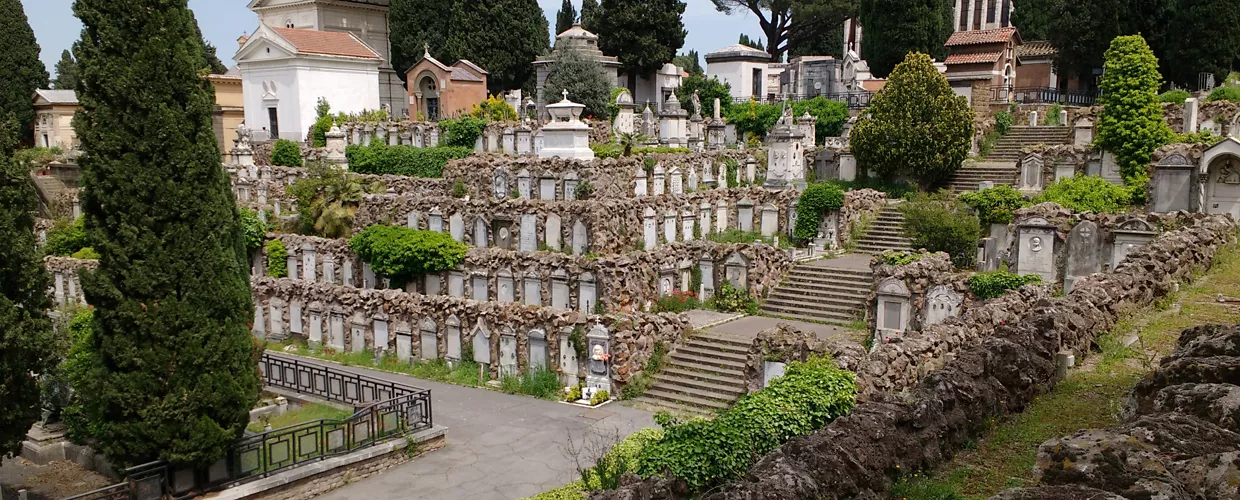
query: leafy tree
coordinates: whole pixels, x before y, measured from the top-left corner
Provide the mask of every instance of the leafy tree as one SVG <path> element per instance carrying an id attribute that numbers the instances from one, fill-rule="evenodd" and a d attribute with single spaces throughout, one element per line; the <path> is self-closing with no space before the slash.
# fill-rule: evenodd
<path id="1" fill-rule="evenodd" d="M 15 135 L 19 141 L 28 143 L 33 133 L 33 123 L 35 116 L 32 98 L 35 90 L 47 88 L 49 84 L 49 76 L 43 63 L 39 60 L 40 48 L 29 25 L 20 0 L 0 0 L 0 44 L 3 48 L 0 52 L 0 93 L 0 120 L 6 120 L 8 115 L 12 113 L 19 127 Z"/>
<path id="2" fill-rule="evenodd" d="M 765 51 L 766 49 L 764 44 L 761 38 L 755 39 L 750 38 L 745 34 L 743 33 L 739 35 L 738 43 L 739 44 L 754 48 Z"/>
<path id="3" fill-rule="evenodd" d="M 278 139 L 273 147 L 271 162 L 273 165 L 280 166 L 297 167 L 302 166 L 302 160 L 300 146 L 295 142 L 283 139 Z"/>
<path id="4" fill-rule="evenodd" d="M 1012 25 L 1017 27 L 1023 40 L 1047 40 L 1050 36 L 1055 13 L 1064 0 L 1015 0 L 1011 17 Z"/>
<path id="5" fill-rule="evenodd" d="M 258 352 L 250 333 L 253 307 L 248 280 L 249 265 L 236 204 L 220 161 L 212 123 L 214 100 L 211 84 L 201 76 L 205 50 L 185 0 L 77 0 L 72 7 L 84 28 L 75 48 L 83 88 L 77 93 L 83 108 L 73 122 L 82 146 L 82 199 L 86 230 L 101 259 L 97 271 L 81 272 L 82 289 L 96 310 L 87 352 L 97 361 L 76 392 L 81 415 L 91 424 L 93 439 L 114 464 L 122 467 L 160 458 L 175 464 L 205 466 L 221 458 L 234 440 L 242 435 L 261 385 L 255 368 Z"/>
<path id="6" fill-rule="evenodd" d="M 561 8 L 558 12 L 556 18 L 556 23 L 555 32 L 557 35 L 569 29 L 577 22 L 578 14 L 571 0 L 563 0 Z"/>
<path id="7" fill-rule="evenodd" d="M 695 91 L 697 91 L 702 107 L 701 113 L 704 118 L 712 116 L 714 99 L 719 98 L 721 105 L 721 112 L 727 109 L 731 103 L 730 84 L 721 82 L 716 76 L 708 78 L 703 75 L 691 75 L 682 81 L 682 85 L 675 90 L 677 98 L 685 109 L 692 111 L 690 104 Z"/>
<path id="8" fill-rule="evenodd" d="M 16 143 L 16 122 L 0 122 L 0 182 L 0 237 L 4 242 L 0 247 L 0 459 L 10 452 L 18 452 L 27 430 L 40 416 L 40 391 L 35 373 L 45 373 L 53 364 L 51 324 L 44 311 L 54 307 L 47 293 L 52 283 L 36 249 L 33 211 L 37 204 L 37 199 L 26 169 L 9 160 L 12 146 Z M 0 17 L 7 16 L 8 12 L 0 12 Z"/>
<path id="9" fill-rule="evenodd" d="M 968 153 L 973 132 L 973 114 L 964 97 L 955 94 L 943 76 L 935 69 L 929 56 L 911 52 L 900 65 L 896 66 L 883 90 L 874 96 L 866 116 L 859 119 L 851 134 L 851 147 L 860 165 L 876 170 L 883 178 L 890 178 L 900 172 L 906 172 L 918 180 L 922 187 L 929 188 L 945 181 L 958 169 Z"/>
<path id="10" fill-rule="evenodd" d="M 468 247 L 442 232 L 418 230 L 398 226 L 380 225 L 370 225 L 349 240 L 349 247 L 373 267 L 376 272 L 399 283 L 405 283 L 424 274 L 454 269 L 463 263 Z"/>
<path id="11" fill-rule="evenodd" d="M 1143 193 L 1148 177 L 1146 170 L 1154 150 L 1170 141 L 1172 132 L 1164 120 L 1158 92 L 1161 78 L 1158 69 L 1158 60 L 1140 35 L 1117 37 L 1106 52 L 1105 71 L 1101 80 L 1102 95 L 1099 100 L 1103 108 L 1099 118 L 1096 145 L 1114 154 L 1126 183 L 1133 188 L 1134 194 Z"/>
<path id="12" fill-rule="evenodd" d="M 740 43 L 764 50 L 771 54 L 772 60 L 781 61 L 788 50 L 796 45 L 810 43 L 825 36 L 843 23 L 845 19 L 855 16 L 858 0 L 711 0 L 717 10 L 726 14 L 753 14 L 757 19 L 767 42 L 765 49 L 760 45 L 752 45 L 746 42 L 747 38 L 743 35 Z"/>
<path id="13" fill-rule="evenodd" d="M 56 64 L 55 68 L 57 76 L 51 82 L 55 89 L 75 90 L 78 86 L 78 75 L 77 63 L 68 49 L 62 52 L 61 60 Z"/>
<path id="14" fill-rule="evenodd" d="M 203 45 L 204 49 L 203 55 L 204 65 L 211 74 L 223 74 L 227 72 L 227 69 L 218 57 L 216 49 L 213 45 L 206 41 L 202 34 L 195 17 L 191 10 L 190 15 L 196 35 Z"/>
<path id="15" fill-rule="evenodd" d="M 404 73 L 422 59 L 425 47 L 429 48 L 432 55 L 451 64 L 450 55 L 447 51 L 449 35 L 448 25 L 452 25 L 451 13 L 456 0 L 391 0 L 389 10 L 389 24 L 392 64 L 402 79 L 406 77 Z M 426 22 L 432 18 L 437 22 Z M 468 29 L 459 25 L 457 29 Z"/>
<path id="16" fill-rule="evenodd" d="M 844 43 L 844 25 L 841 21 L 833 27 L 813 38 L 804 39 L 800 38 L 790 40 L 788 54 L 789 58 L 810 55 L 829 55 L 839 59 L 843 59 Z"/>
<path id="17" fill-rule="evenodd" d="M 1102 67 L 1102 55 L 1107 49 L 1112 39 L 1126 32 L 1121 23 L 1123 12 L 1126 8 L 1125 0 L 1096 0 L 1088 2 L 1074 2 L 1062 0 L 1038 0 L 1047 2 L 1046 8 L 1054 12 L 1049 27 L 1049 39 L 1058 52 L 1054 59 L 1055 68 L 1065 77 L 1076 77 L 1088 85 L 1093 83 L 1094 69 Z M 869 35 L 867 30 L 867 44 Z"/>
<path id="18" fill-rule="evenodd" d="M 973 267 L 978 243 L 981 236 L 980 219 L 945 191 L 937 195 L 917 194 L 910 200 L 900 205 L 899 209 L 904 218 L 904 233 L 911 240 L 913 248 L 923 248 L 931 252 L 944 252 L 948 254 L 957 268 L 966 269 Z"/>
<path id="19" fill-rule="evenodd" d="M 1175 0 L 1176 9 L 1165 29 L 1166 33 L 1176 35 L 1161 37 L 1162 50 L 1156 52 L 1162 65 L 1162 73 L 1165 80 L 1186 86 L 1196 86 L 1199 73 L 1205 72 L 1214 74 L 1217 81 L 1222 82 L 1231 71 L 1236 54 L 1240 54 L 1240 2 L 1224 0 Z"/>
<path id="20" fill-rule="evenodd" d="M 849 115 L 846 104 L 820 96 L 807 100 L 792 102 L 793 115 L 798 117 L 808 113 L 817 118 L 815 133 L 815 142 L 822 142 L 825 137 L 838 136 L 842 133 L 842 128 Z M 761 104 L 754 102 L 743 104 L 737 104 L 726 108 L 726 121 L 735 126 L 738 132 L 763 139 L 782 114 L 782 104 Z"/>
<path id="21" fill-rule="evenodd" d="M 941 61 L 946 55 L 944 44 L 953 31 L 953 3 L 949 0 L 861 0 L 859 10 L 859 21 L 865 28 L 865 37 L 861 56 L 866 59 L 873 74 L 877 77 L 884 77 L 912 51 L 928 54 Z"/>
<path id="22" fill-rule="evenodd" d="M 702 66 L 701 67 L 699 53 L 695 50 L 691 50 L 686 53 L 673 58 L 673 64 L 677 65 L 693 76 L 702 76 L 706 72 Z"/>
<path id="23" fill-rule="evenodd" d="M 595 20 L 600 48 L 604 53 L 618 57 L 623 69 L 628 75 L 628 88 L 635 91 L 637 75 L 651 73 L 673 59 L 684 43 L 686 32 L 682 18 L 687 4 L 680 0 L 602 0 L 602 8 L 607 14 Z"/>
<path id="24" fill-rule="evenodd" d="M 580 12 L 580 23 L 586 31 L 595 32 L 597 28 L 596 24 L 597 16 L 602 12 L 597 0 L 583 0 Z"/>
<path id="25" fill-rule="evenodd" d="M 568 98 L 574 102 L 585 105 L 584 116 L 606 117 L 608 99 L 610 94 L 612 82 L 605 73 L 600 63 L 575 50 L 562 50 L 556 63 L 547 77 L 541 98 L 544 102 L 555 103 L 564 99 L 563 91 L 568 90 Z"/>

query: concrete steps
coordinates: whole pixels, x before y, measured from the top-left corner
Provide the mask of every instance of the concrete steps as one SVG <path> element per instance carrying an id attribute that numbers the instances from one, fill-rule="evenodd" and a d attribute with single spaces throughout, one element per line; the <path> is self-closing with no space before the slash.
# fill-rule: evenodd
<path id="1" fill-rule="evenodd" d="M 901 251 L 911 251 L 911 241 L 904 236 L 903 223 L 903 215 L 899 212 L 897 204 L 889 204 L 881 210 L 878 216 L 871 224 L 865 235 L 856 242 L 855 252 L 876 255 L 888 250 Z"/>
<path id="2" fill-rule="evenodd" d="M 745 370 L 750 344 L 742 338 L 708 333 L 696 335 L 671 352 L 664 368 L 649 389 L 636 401 L 649 408 L 689 416 L 710 416 L 729 407 L 748 390 L 745 381 Z"/>
<path id="3" fill-rule="evenodd" d="M 771 292 L 761 306 L 761 310 L 765 315 L 789 318 L 798 320 L 846 325 L 864 317 L 866 304 L 872 285 L 872 274 L 867 270 L 843 269 L 826 267 L 813 263 L 799 265 L 791 271 L 787 279 Z"/>
<path id="4" fill-rule="evenodd" d="M 31 179 L 39 196 L 41 216 L 51 218 L 50 208 L 53 203 L 67 187 L 62 181 L 53 176 L 37 175 L 32 172 Z"/>
<path id="5" fill-rule="evenodd" d="M 1067 144 L 1070 140 L 1071 128 L 1064 126 L 1041 126 L 1037 127 L 1021 126 L 1013 126 L 1008 134 L 999 139 L 990 153 L 985 160 L 989 162 L 1015 162 L 1019 160 L 1023 148 L 1040 144 Z"/>
<path id="6" fill-rule="evenodd" d="M 967 165 L 956 172 L 949 187 L 955 195 L 965 192 L 976 192 L 980 183 L 984 181 L 992 182 L 995 186 L 1004 185 L 1014 185 L 1017 179 L 1019 171 L 1015 163 L 980 162 Z"/>

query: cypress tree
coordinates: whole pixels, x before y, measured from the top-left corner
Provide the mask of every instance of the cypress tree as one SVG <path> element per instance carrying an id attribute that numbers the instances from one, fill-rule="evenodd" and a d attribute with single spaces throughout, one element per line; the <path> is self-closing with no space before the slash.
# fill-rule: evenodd
<path id="1" fill-rule="evenodd" d="M 80 277 L 87 301 L 96 307 L 89 352 L 99 362 L 89 385 L 75 388 L 100 449 L 117 465 L 124 466 L 158 458 L 177 464 L 204 466 L 222 457 L 232 441 L 241 435 L 260 387 L 255 361 L 258 351 L 249 332 L 253 307 L 248 282 L 248 266 L 239 213 L 220 162 L 212 125 L 214 97 L 211 84 L 202 76 L 205 49 L 185 0 L 76 0 L 73 9 L 85 27 L 75 48 L 83 86 L 78 95 L 83 108 L 73 121 L 84 154 L 81 158 L 85 227 L 101 257 L 99 268 Z"/>
<path id="2" fill-rule="evenodd" d="M 78 84 L 78 73 L 76 60 L 74 60 L 69 50 L 63 50 L 61 59 L 55 66 L 57 76 L 52 81 L 53 86 L 57 89 L 65 89 L 72 90 L 77 88 Z"/>
<path id="3" fill-rule="evenodd" d="M 49 87 L 49 76 L 45 66 L 39 59 L 40 49 L 23 9 L 20 0 L 0 0 L 0 53 L 0 121 L 11 112 L 17 121 L 19 129 L 16 135 L 24 142 L 28 142 L 32 137 L 32 126 L 35 116 L 32 97 L 35 90 Z"/>
<path id="4" fill-rule="evenodd" d="M 628 75 L 628 87 L 632 92 L 636 87 L 637 75 L 645 75 L 657 70 L 665 63 L 672 61 L 678 51 L 684 44 L 686 32 L 682 18 L 687 5 L 681 0 L 602 0 L 601 7 L 606 14 L 595 19 L 600 39 L 599 47 L 604 53 L 618 57 L 623 69 Z"/>
<path id="5" fill-rule="evenodd" d="M 861 56 L 867 61 L 874 76 L 885 77 L 911 52 L 925 53 L 941 61 L 947 54 L 943 45 L 952 32 L 952 18 L 953 3 L 946 0 L 861 0 L 859 10 L 859 20 L 865 30 Z"/>
<path id="6" fill-rule="evenodd" d="M 577 13 L 573 5 L 571 0 L 563 0 L 561 8 L 557 13 L 556 22 L 556 28 L 555 32 L 557 35 L 571 28 L 577 21 Z"/>
<path id="7" fill-rule="evenodd" d="M 32 373 L 44 373 L 50 366 L 52 351 L 51 324 L 45 313 L 53 305 L 47 293 L 51 282 L 36 249 L 33 211 L 36 207 L 36 195 L 30 182 L 28 169 L 10 160 L 9 155 L 16 142 L 16 122 L 0 120 L 0 242 L 0 316 L 0 459 L 9 452 L 18 452 L 27 431 L 40 415 L 40 394 L 37 379 Z"/>
<path id="8" fill-rule="evenodd" d="M 597 0 L 583 0 L 580 12 L 580 23 L 585 30 L 596 33 L 597 28 L 596 24 L 597 16 L 602 12 Z"/>

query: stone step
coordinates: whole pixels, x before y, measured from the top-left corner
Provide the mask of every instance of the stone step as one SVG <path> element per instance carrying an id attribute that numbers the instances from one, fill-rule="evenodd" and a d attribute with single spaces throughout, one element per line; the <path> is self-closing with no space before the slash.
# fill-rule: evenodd
<path id="1" fill-rule="evenodd" d="M 854 309 L 865 304 L 865 299 L 837 300 L 831 300 L 816 296 L 804 297 L 791 297 L 781 296 L 779 297 L 769 297 L 764 303 L 765 306 L 772 308 L 799 308 L 809 310 L 825 310 L 846 311 Z"/>
<path id="2" fill-rule="evenodd" d="M 744 380 L 743 374 L 736 376 L 728 376 L 688 369 L 674 365 L 665 366 L 659 377 L 674 377 L 682 379 L 687 379 L 698 380 L 706 383 L 724 386 L 736 384 L 738 380 Z"/>
<path id="3" fill-rule="evenodd" d="M 675 350 L 683 354 L 698 356 L 707 359 L 714 358 L 740 362 L 743 363 L 748 360 L 747 353 L 741 353 L 716 349 L 712 346 L 694 345 L 683 345 Z"/>
<path id="4" fill-rule="evenodd" d="M 694 335 L 690 338 L 693 340 L 715 344 L 726 344 L 730 346 L 735 346 L 743 348 L 747 351 L 751 345 L 752 341 L 748 339 L 739 338 L 731 336 L 717 334 L 709 332 L 702 332 Z"/>
<path id="5" fill-rule="evenodd" d="M 910 239 L 903 235 L 902 231 L 897 234 L 883 234 L 869 233 L 860 240 L 874 243 L 883 242 L 898 243 L 907 243 Z"/>
<path id="6" fill-rule="evenodd" d="M 692 386 L 676 384 L 669 381 L 660 379 L 653 384 L 649 389 L 664 393 L 673 394 L 679 396 L 678 399 L 685 397 L 707 400 L 713 400 L 726 405 L 732 403 L 744 393 L 743 389 L 736 389 L 724 392 L 699 388 Z"/>
<path id="7" fill-rule="evenodd" d="M 690 416 L 691 417 L 702 417 L 711 418 L 716 415 L 716 412 L 692 406 L 675 403 L 670 401 L 643 396 L 636 399 L 638 402 L 656 409 L 662 409 L 674 414 Z"/>
<path id="8" fill-rule="evenodd" d="M 662 384 L 672 387 L 691 387 L 697 390 L 706 391 L 723 395 L 729 395 L 733 398 L 744 394 L 747 390 L 745 386 L 744 379 L 737 379 L 726 382 L 722 381 L 712 381 L 704 380 L 687 376 L 668 374 L 666 372 L 660 375 L 654 386 Z"/>
<path id="9" fill-rule="evenodd" d="M 821 304 L 825 307 L 851 307 L 855 304 L 865 302 L 870 294 L 845 294 L 799 289 L 785 289 L 781 288 L 769 296 L 766 301 L 774 303 L 786 301 L 795 302 L 804 302 L 812 304 Z"/>
<path id="10" fill-rule="evenodd" d="M 762 311 L 766 314 L 790 318 L 797 320 L 803 320 L 825 322 L 837 324 L 848 324 L 864 317 L 864 309 L 850 312 L 846 312 L 831 310 L 809 310 L 797 308 L 779 307 L 763 307 Z"/>
<path id="11" fill-rule="evenodd" d="M 708 357 L 697 356 L 683 353 L 678 350 L 674 350 L 670 356 L 672 364 L 691 369 L 726 375 L 741 374 L 745 367 L 745 363 Z"/>
<path id="12" fill-rule="evenodd" d="M 842 326 L 849 326 L 854 322 L 863 318 L 857 317 L 851 317 L 846 319 L 842 319 L 834 317 L 826 317 L 812 316 L 783 312 L 763 311 L 769 315 L 792 320 L 812 322 L 819 322 Z"/>
<path id="13" fill-rule="evenodd" d="M 814 278 L 836 278 L 844 280 L 853 279 L 864 279 L 869 280 L 872 276 L 872 272 L 868 270 L 841 269 L 809 266 L 798 266 L 791 271 L 789 275 L 791 277 L 802 276 Z"/>
<path id="14" fill-rule="evenodd" d="M 692 337 L 683 345 L 692 348 L 732 353 L 747 354 L 750 346 L 713 342 L 700 339 L 697 337 Z"/>
<path id="15" fill-rule="evenodd" d="M 721 410 L 726 409 L 730 407 L 730 403 L 711 399 L 707 399 L 680 394 L 658 389 L 651 387 L 645 392 L 645 396 L 655 399 L 668 401 L 684 405 L 695 406 L 706 409 Z"/>
<path id="16" fill-rule="evenodd" d="M 834 307 L 822 307 L 817 304 L 788 304 L 768 302 L 762 305 L 761 310 L 777 314 L 790 314 L 817 317 L 821 319 L 834 319 L 842 321 L 850 321 L 864 315 L 865 310 L 863 301 L 854 306 Z"/>
<path id="17" fill-rule="evenodd" d="M 867 279 L 852 279 L 848 280 L 838 279 L 825 279 L 818 277 L 806 277 L 794 277 L 795 281 L 789 281 L 788 284 L 794 284 L 802 286 L 809 286 L 823 288 L 836 289 L 844 291 L 849 290 L 868 290 L 869 286 L 872 281 L 872 277 Z"/>
<path id="18" fill-rule="evenodd" d="M 880 255 L 887 251 L 911 251 L 915 250 L 911 246 L 903 247 L 881 247 L 858 244 L 854 248 L 854 252 L 871 255 Z"/>

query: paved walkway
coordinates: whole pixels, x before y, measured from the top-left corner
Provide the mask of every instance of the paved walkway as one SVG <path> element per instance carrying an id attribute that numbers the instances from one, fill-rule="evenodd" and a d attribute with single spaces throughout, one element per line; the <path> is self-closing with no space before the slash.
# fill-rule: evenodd
<path id="1" fill-rule="evenodd" d="M 839 269 L 871 271 L 871 262 L 872 256 L 867 254 L 854 254 L 845 254 L 835 258 L 826 258 L 813 261 L 803 264 L 812 267 L 819 267 Z"/>
<path id="2" fill-rule="evenodd" d="M 613 402 L 593 410 L 566 404 L 486 390 L 427 381 L 406 376 L 354 367 L 333 365 L 334 369 L 353 372 L 432 390 L 434 424 L 448 427 L 446 446 L 381 474 L 350 484 L 319 497 L 325 500 L 363 499 L 374 500 L 390 498 L 440 500 L 464 499 L 477 500 L 503 500 L 523 498 L 566 484 L 576 479 L 573 462 L 563 451 L 571 431 L 575 441 L 591 426 L 605 433 L 619 432 L 623 437 L 642 428 L 656 426 L 650 413 Z"/>
<path id="3" fill-rule="evenodd" d="M 804 331 L 814 333 L 818 339 L 823 340 L 828 339 L 855 340 L 853 334 L 857 333 L 846 328 L 838 326 L 762 316 L 747 316 L 740 319 L 708 328 L 708 332 L 744 337 L 751 339 L 764 330 L 775 327 L 780 323 L 785 323 Z"/>

